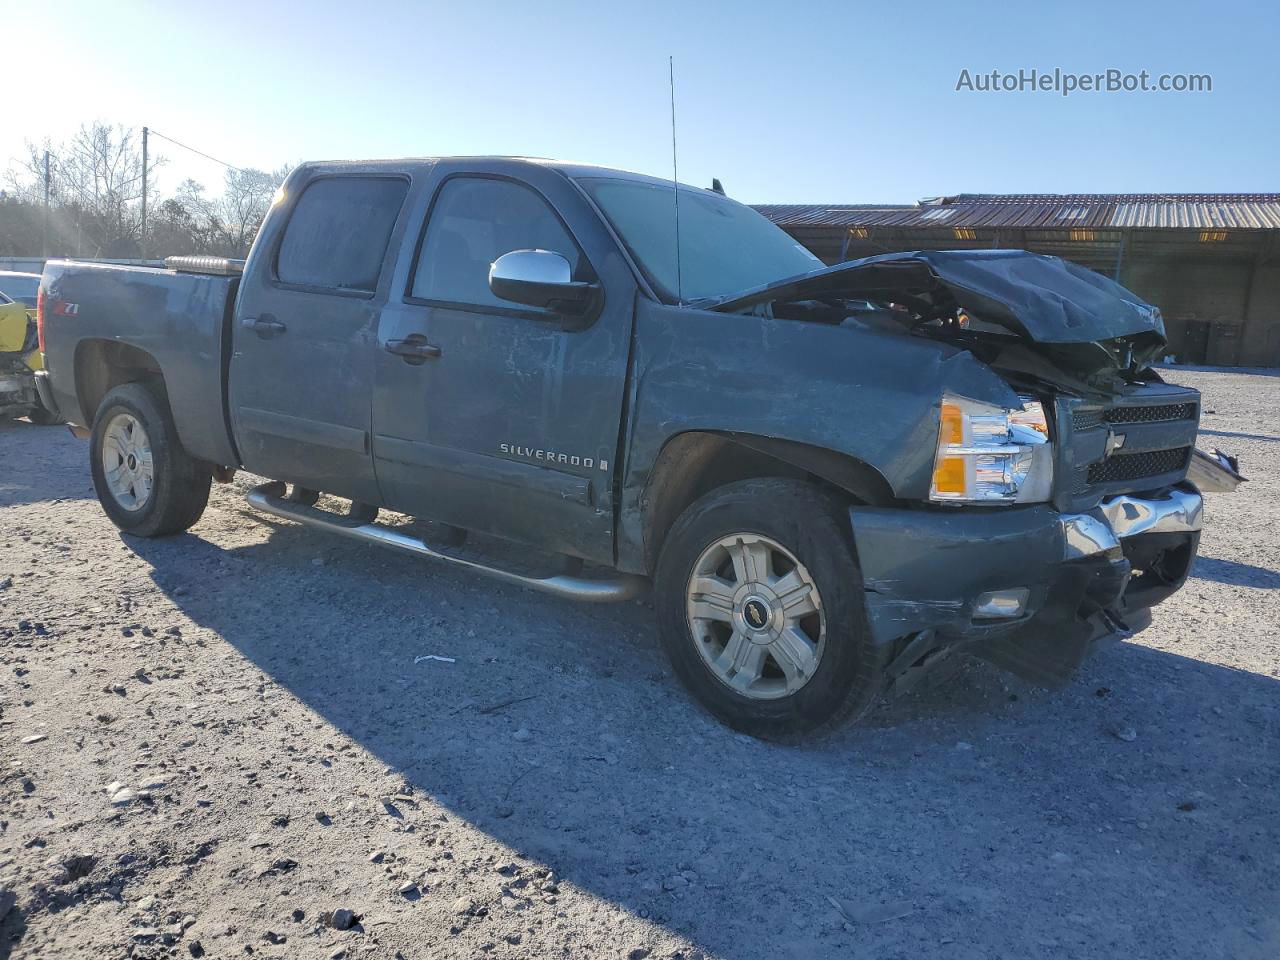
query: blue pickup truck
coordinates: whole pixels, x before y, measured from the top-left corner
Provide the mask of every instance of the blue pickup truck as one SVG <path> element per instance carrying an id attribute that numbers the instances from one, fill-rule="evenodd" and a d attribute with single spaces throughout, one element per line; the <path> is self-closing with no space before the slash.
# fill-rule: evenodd
<path id="1" fill-rule="evenodd" d="M 1203 500 L 1187 478 L 1201 409 L 1197 392 L 1164 383 L 1150 364 L 1166 345 L 1159 311 L 1105 277 L 1058 259 L 1009 250 L 904 253 L 825 267 L 772 223 L 720 193 L 602 168 L 509 157 L 302 164 L 286 181 L 245 262 L 175 257 L 162 269 L 51 261 L 42 278 L 38 324 L 47 367 L 39 379 L 44 403 L 90 433 L 90 470 L 105 513 L 126 533 L 152 537 L 189 529 L 202 515 L 212 482 L 241 469 L 268 479 L 249 493 L 251 505 L 275 515 L 581 600 L 624 600 L 651 586 L 662 642 L 682 682 L 713 715 L 751 735 L 784 740 L 820 733 L 860 716 L 881 692 L 903 688 L 957 649 L 976 654 L 1046 685 L 1063 685 L 1091 650 L 1148 626 L 1151 607 L 1183 585 L 1197 548 Z M 516 542 L 557 559 L 553 570 L 532 573 L 475 550 L 473 532 Z M 380 511 L 433 521 L 434 539 L 380 515 Z"/>

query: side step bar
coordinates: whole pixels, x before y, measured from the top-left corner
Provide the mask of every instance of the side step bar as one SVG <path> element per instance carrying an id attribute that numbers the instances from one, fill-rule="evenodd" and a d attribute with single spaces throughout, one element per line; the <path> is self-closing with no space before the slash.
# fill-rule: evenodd
<path id="1" fill-rule="evenodd" d="M 285 498 L 286 484 L 274 480 L 253 488 L 247 495 L 248 503 L 258 510 L 355 539 L 388 547 L 417 556 L 446 561 L 506 582 L 580 601 L 602 603 L 619 602 L 635 598 L 648 587 L 646 578 L 621 573 L 611 579 L 593 579 L 563 574 L 542 578 L 523 575 L 435 549 L 421 540 L 375 522 L 355 522 L 350 518 L 326 512 L 301 502 L 295 502 Z"/>

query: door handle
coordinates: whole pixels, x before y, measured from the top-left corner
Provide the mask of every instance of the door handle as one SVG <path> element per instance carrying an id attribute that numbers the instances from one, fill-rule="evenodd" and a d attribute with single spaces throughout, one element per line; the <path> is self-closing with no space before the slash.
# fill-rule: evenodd
<path id="1" fill-rule="evenodd" d="M 260 317 L 246 317 L 242 319 L 242 326 L 246 329 L 251 330 L 263 339 L 269 339 L 286 332 L 287 328 L 285 324 L 276 320 L 271 315 L 264 315 Z"/>
<path id="2" fill-rule="evenodd" d="M 415 365 L 423 363 L 428 359 L 440 357 L 442 352 L 440 347 L 427 342 L 421 334 L 412 334 L 407 338 L 389 340 L 385 342 L 384 349 L 389 353 L 400 356 L 407 362 Z"/>

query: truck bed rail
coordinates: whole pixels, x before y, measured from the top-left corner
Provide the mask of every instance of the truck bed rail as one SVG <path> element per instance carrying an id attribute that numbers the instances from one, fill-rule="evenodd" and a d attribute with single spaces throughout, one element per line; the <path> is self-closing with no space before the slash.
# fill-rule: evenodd
<path id="1" fill-rule="evenodd" d="M 174 256 L 165 258 L 164 263 L 166 268 L 175 272 L 237 277 L 243 274 L 245 260 L 206 256 Z"/>

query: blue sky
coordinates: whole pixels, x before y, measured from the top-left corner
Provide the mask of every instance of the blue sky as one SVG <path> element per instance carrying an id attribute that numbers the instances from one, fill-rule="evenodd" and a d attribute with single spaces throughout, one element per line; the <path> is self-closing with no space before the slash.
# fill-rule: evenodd
<path id="1" fill-rule="evenodd" d="M 0 0 L 8 50 L 26 50 L 27 83 L 10 72 L 0 133 L 0 164 L 22 152 L 23 139 L 64 138 L 82 121 L 100 119 L 137 127 L 145 125 L 235 164 L 269 167 L 296 160 L 442 154 L 513 153 L 592 162 L 670 176 L 667 55 L 675 55 L 681 181 L 702 185 L 719 176 L 732 196 L 751 202 L 913 202 L 921 197 L 957 192 L 1280 191 L 1280 83 L 1275 48 L 1280 35 L 1280 7 L 1266 3 L 964 3 L 760 2 L 716 3 L 454 2 L 172 3 Z M 967 93 L 954 90 L 960 73 L 1057 68 L 1073 72 L 1208 73 L 1214 80 L 1212 93 Z M 220 168 L 162 143 L 165 191 L 187 175 L 217 185 Z"/>

